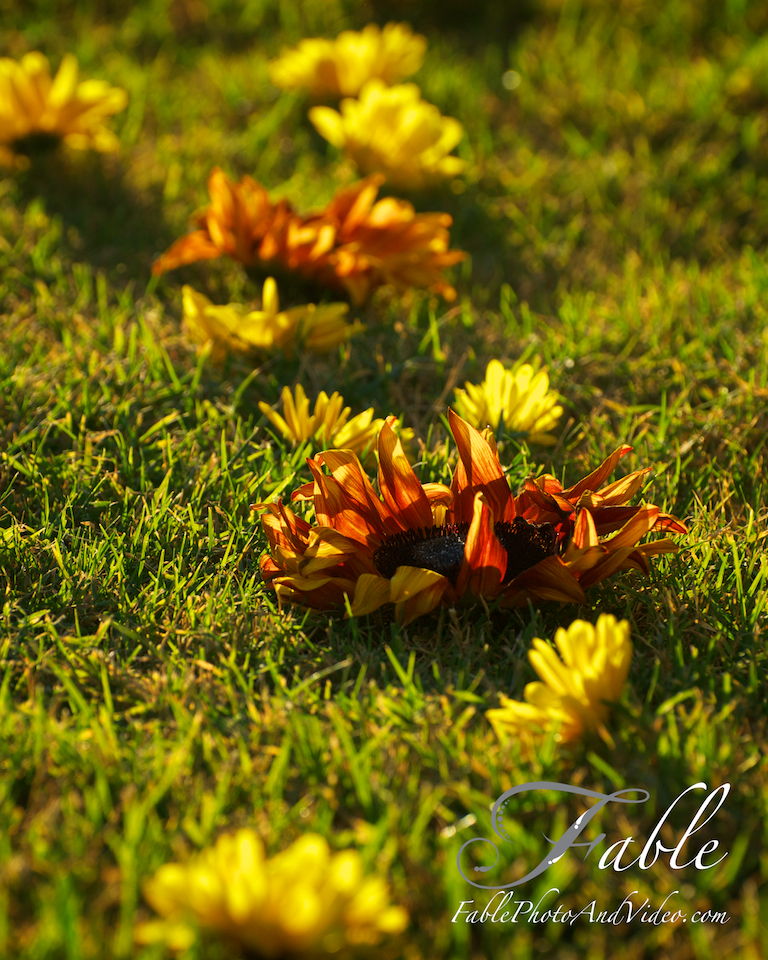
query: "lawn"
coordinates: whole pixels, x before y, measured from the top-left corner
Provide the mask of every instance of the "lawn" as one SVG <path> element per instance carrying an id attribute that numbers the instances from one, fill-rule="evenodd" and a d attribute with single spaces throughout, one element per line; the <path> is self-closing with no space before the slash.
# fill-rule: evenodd
<path id="1" fill-rule="evenodd" d="M 155 917 L 142 888 L 163 863 L 186 863 L 222 835 L 250 827 L 273 856 L 310 831 L 324 836 L 333 850 L 355 849 L 411 918 L 406 930 L 368 952 L 391 960 L 669 958 L 768 957 L 767 617 L 768 251 L 768 6 L 756 0 L 546 0 L 468 5 L 457 0 L 139 0 L 1 0 L 0 57 L 43 51 L 55 68 L 67 52 L 78 57 L 81 74 L 125 89 L 129 104 L 108 123 L 120 141 L 117 153 L 30 148 L 28 164 L 0 167 L 0 729 L 0 956 L 32 960 L 165 957 L 165 945 L 138 943 L 135 928 Z M 313 478 L 305 460 L 322 448 L 286 441 L 258 406 L 277 404 L 284 385 L 341 393 L 354 414 L 396 415 L 415 433 L 410 450 L 419 481 L 449 484 L 458 459 L 447 418 L 456 387 L 479 382 L 492 358 L 544 367 L 564 409 L 550 447 L 500 432 L 498 454 L 514 494 L 528 477 L 551 473 L 568 486 L 591 472 L 623 442 L 633 446 L 614 477 L 652 467 L 633 503 L 650 502 L 686 522 L 678 552 L 650 558 L 650 576 L 626 569 L 588 589 L 586 604 L 535 601 L 509 610 L 486 600 L 445 605 L 404 625 L 388 606 L 358 618 L 279 603 L 259 569 L 268 542 L 253 504 L 285 498 Z M 189 230 L 215 165 L 236 181 L 247 174 L 302 213 L 321 208 L 359 177 L 352 161 L 324 140 L 308 119 L 309 97 L 273 86 L 267 64 L 301 39 L 405 20 L 429 41 L 423 66 L 412 79 L 442 114 L 461 121 L 464 173 L 420 192 L 381 188 L 425 211 L 451 214 L 450 247 L 468 256 L 446 271 L 458 297 L 384 287 L 348 310 L 366 329 L 327 354 L 214 355 L 182 328 L 182 287 L 187 284 L 217 304 L 260 305 L 265 277 L 276 276 L 283 307 L 350 299 L 292 271 L 220 257 L 153 276 L 153 261 Z M 459 874 L 456 855 L 472 837 L 494 838 L 490 809 L 504 790 L 540 780 L 596 791 L 648 790 L 646 804 L 606 808 L 580 838 L 606 837 L 592 852 L 573 849 L 514 895 L 577 913 L 594 901 L 596 910 L 573 921 L 465 922 L 458 910 L 481 910 L 491 897 Z M 634 651 L 626 687 L 602 730 L 565 745 L 552 733 L 499 740 L 485 714 L 538 678 L 527 656 L 533 640 L 605 612 L 628 621 Z M 540 790 L 519 797 L 488 883 L 508 883 L 530 871 L 591 801 Z M 659 831 L 659 859 L 620 872 L 598 864 L 609 845 L 634 837 L 623 864 L 637 857 L 660 817 L 691 786 Z M 684 912 L 688 920 L 599 922 L 625 899 Z M 731 785 L 720 808 L 688 842 L 680 870 L 671 854 L 709 791 Z M 205 931 L 183 956 L 189 959 L 234 957 L 227 941 Z M 720 845 L 705 858 L 708 870 L 691 862 L 710 838 Z M 487 843 L 462 861 L 493 865 Z"/>

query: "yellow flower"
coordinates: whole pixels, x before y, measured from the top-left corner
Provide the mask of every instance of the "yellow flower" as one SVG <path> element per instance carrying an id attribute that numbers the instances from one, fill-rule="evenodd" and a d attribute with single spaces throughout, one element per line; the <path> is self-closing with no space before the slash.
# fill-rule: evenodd
<path id="1" fill-rule="evenodd" d="M 313 414 L 309 413 L 309 401 L 302 386 L 297 384 L 294 396 L 287 385 L 282 389 L 283 417 L 263 401 L 259 402 L 259 408 L 271 421 L 286 439 L 294 443 L 301 443 L 308 440 L 315 440 L 325 448 L 329 446 L 350 450 L 361 455 L 373 442 L 378 435 L 384 422 L 381 418 L 373 419 L 373 406 L 349 420 L 351 407 L 343 407 L 344 399 L 337 391 L 329 397 L 322 390 L 315 403 Z M 402 442 L 407 444 L 413 436 L 412 428 L 402 428 L 398 432 Z"/>
<path id="2" fill-rule="evenodd" d="M 629 623 L 625 620 L 617 622 L 613 615 L 601 614 L 596 626 L 581 620 L 574 621 L 567 630 L 559 628 L 555 636 L 555 643 L 562 657 L 562 662 L 551 646 L 535 637 L 529 659 L 543 682 L 533 682 L 526 685 L 524 695 L 527 702 L 523 703 L 501 696 L 502 707 L 488 711 L 486 715 L 500 738 L 528 736 L 536 729 L 544 731 L 555 728 L 557 741 L 566 742 L 577 740 L 585 730 L 602 730 L 608 715 L 608 703 L 618 701 L 626 679 L 632 654 L 632 645 L 629 638 Z"/>
<path id="3" fill-rule="evenodd" d="M 187 864 L 164 864 L 144 886 L 144 897 L 164 919 L 141 924 L 135 931 L 139 943 L 165 942 L 174 949 L 186 949 L 194 940 L 196 927 L 213 931 L 264 958 L 285 957 L 306 952 L 334 953 L 345 947 L 379 944 L 385 934 L 402 932 L 409 919 L 405 909 L 390 905 L 387 883 L 379 875 L 364 876 L 362 861 L 357 851 L 348 850 L 332 854 L 324 838 L 308 833 L 283 852 L 267 860 L 261 840 L 252 830 L 242 829 L 233 834 L 220 836 L 216 844 L 193 857 Z"/>
<path id="4" fill-rule="evenodd" d="M 51 79 L 49 62 L 41 52 L 30 52 L 18 62 L 8 58 L 0 58 L 0 142 L 18 150 L 25 138 L 38 135 L 60 138 L 69 146 L 80 149 L 94 148 L 101 151 L 115 151 L 119 145 L 117 137 L 102 124 L 105 118 L 124 109 L 128 100 L 125 91 L 100 80 L 88 80 L 78 83 L 78 63 L 74 56 L 65 54 L 55 78 Z"/>
<path id="5" fill-rule="evenodd" d="M 545 445 L 555 444 L 555 438 L 547 432 L 555 427 L 563 411 L 563 407 L 557 404 L 557 394 L 549 391 L 549 379 L 545 368 L 536 373 L 531 365 L 523 364 L 508 370 L 497 360 L 491 360 L 487 367 L 484 381 L 478 386 L 466 381 L 465 389 L 455 388 L 456 406 L 461 416 L 474 426 L 480 428 L 490 425 L 497 431 L 501 422 L 508 432 L 528 433 L 528 441 Z"/>
<path id="6" fill-rule="evenodd" d="M 302 40 L 296 49 L 284 51 L 281 56 L 269 65 L 270 80 L 276 85 L 285 89 L 305 88 L 316 98 L 343 96 L 354 96 L 368 80 L 375 78 L 391 83 L 414 73 L 420 68 L 426 48 L 426 38 L 413 34 L 409 25 L 404 23 L 388 23 L 381 32 L 376 24 L 368 24 L 361 32 L 345 31 L 334 40 L 318 38 Z"/>
<path id="7" fill-rule="evenodd" d="M 234 303 L 219 307 L 187 285 L 183 287 L 183 318 L 186 331 L 195 342 L 202 344 L 212 341 L 212 359 L 220 362 L 228 353 L 271 352 L 279 348 L 292 357 L 297 340 L 309 351 L 317 353 L 329 351 L 363 329 L 359 321 L 349 324 L 344 320 L 349 306 L 343 303 L 298 306 L 280 313 L 276 282 L 270 276 L 263 285 L 262 310 L 248 311 L 244 305 Z"/>
<path id="8" fill-rule="evenodd" d="M 346 150 L 363 172 L 382 172 L 392 186 L 413 190 L 421 189 L 445 178 L 456 176 L 465 168 L 465 161 L 447 155 L 463 137 L 463 126 L 453 118 L 442 116 L 436 107 L 422 100 L 417 84 L 406 84 L 389 88 L 380 81 L 372 80 L 365 85 L 358 100 L 346 99 L 341 102 L 339 113 L 328 107 L 316 106 L 309 111 L 309 118 L 322 136 L 335 146 Z"/>

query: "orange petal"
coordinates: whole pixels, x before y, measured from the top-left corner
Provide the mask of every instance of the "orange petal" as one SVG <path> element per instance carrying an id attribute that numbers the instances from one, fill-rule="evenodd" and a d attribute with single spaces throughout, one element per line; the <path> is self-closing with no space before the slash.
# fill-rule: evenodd
<path id="1" fill-rule="evenodd" d="M 638 550 L 642 552 L 645 556 L 658 555 L 679 552 L 680 546 L 670 539 L 665 539 L 654 541 L 644 544 L 639 545 Z"/>
<path id="2" fill-rule="evenodd" d="M 352 541 L 336 531 L 327 527 L 313 527 L 310 532 L 307 546 L 303 554 L 303 559 L 298 566 L 302 576 L 309 577 L 315 575 L 317 571 L 326 569 L 344 561 L 347 556 L 359 553 L 360 545 Z"/>
<path id="3" fill-rule="evenodd" d="M 619 461 L 623 457 L 634 449 L 630 445 L 624 444 L 610 455 L 596 470 L 570 488 L 562 491 L 562 496 L 573 504 L 582 493 L 588 490 L 599 491 L 602 483 L 611 475 Z"/>
<path id="4" fill-rule="evenodd" d="M 628 557 L 633 553 L 639 540 L 652 529 L 658 515 L 658 507 L 651 505 L 644 505 L 638 509 L 637 513 L 611 540 L 603 541 L 601 545 L 608 550 L 608 554 L 591 569 L 583 574 L 579 579 L 584 589 L 611 575 L 623 567 Z"/>
<path id="5" fill-rule="evenodd" d="M 458 448 L 459 460 L 453 478 L 451 488 L 455 497 L 452 510 L 454 523 L 469 522 L 474 514 L 474 495 L 479 491 L 484 493 L 496 521 L 512 521 L 517 514 L 515 502 L 497 456 L 488 442 L 478 431 L 456 414 L 453 410 L 449 409 L 448 414 L 450 427 Z"/>
<path id="6" fill-rule="evenodd" d="M 206 231 L 201 230 L 192 233 L 178 240 L 163 254 L 155 261 L 152 267 L 152 273 L 157 276 L 183 265 L 206 259 L 211 259 L 221 256 L 224 251 L 214 244 Z"/>
<path id="7" fill-rule="evenodd" d="M 306 521 L 296 515 L 279 500 L 275 503 L 261 503 L 253 505 L 255 509 L 263 509 L 267 511 L 261 515 L 262 527 L 272 547 L 281 549 L 287 552 L 302 555 L 307 545 L 310 526 Z"/>
<path id="8" fill-rule="evenodd" d="M 628 566 L 637 566 L 637 563 L 627 563 L 628 558 L 638 552 L 632 547 L 622 547 L 611 551 L 581 576 L 579 581 L 585 589 L 612 575 L 616 572 Z M 645 563 L 644 573 L 648 574 L 648 567 Z"/>
<path id="9" fill-rule="evenodd" d="M 399 524 L 392 521 L 389 512 L 376 493 L 356 454 L 350 450 L 327 450 L 317 456 L 317 462 L 328 466 L 334 479 L 342 490 L 350 503 L 355 505 L 357 510 L 367 518 L 369 528 L 380 533 L 391 532 L 398 532 L 401 528 Z"/>
<path id="10" fill-rule="evenodd" d="M 635 514 L 620 530 L 616 535 L 602 543 L 611 551 L 625 547 L 636 545 L 640 539 L 654 527 L 659 513 L 659 507 L 649 504 L 640 506 Z"/>
<path id="11" fill-rule="evenodd" d="M 524 604 L 529 597 L 560 602 L 586 602 L 586 598 L 581 587 L 560 557 L 550 556 L 541 561 L 533 567 L 514 578 L 504 590 L 503 606 Z"/>
<path id="12" fill-rule="evenodd" d="M 570 544 L 563 558 L 568 568 L 574 576 L 581 574 L 593 568 L 607 556 L 608 551 L 602 545 L 593 545 L 579 549 Z"/>
<path id="13" fill-rule="evenodd" d="M 403 530 L 423 528 L 432 528 L 433 518 L 430 502 L 404 453 L 402 445 L 393 428 L 396 421 L 395 417 L 389 417 L 381 429 L 378 440 L 379 467 L 378 474 L 379 488 L 385 503 L 394 519 L 398 521 Z"/>
<path id="14" fill-rule="evenodd" d="M 688 534 L 688 529 L 687 525 L 673 516 L 668 514 L 659 514 L 653 529 L 655 532 L 670 531 L 676 532 L 680 534 Z"/>
<path id="15" fill-rule="evenodd" d="M 468 587 L 474 596 L 493 597 L 497 595 L 506 572 L 508 560 L 507 554 L 493 532 L 494 518 L 485 501 L 484 495 L 478 492 L 475 496 L 473 507 L 473 515 L 464 550 L 464 558 L 456 585 L 456 593 L 463 597 Z"/>
<path id="16" fill-rule="evenodd" d="M 364 546 L 368 545 L 371 535 L 378 537 L 379 527 L 375 517 L 363 510 L 346 494 L 345 490 L 335 479 L 324 474 L 321 468 L 321 458 L 308 458 L 307 463 L 315 479 L 314 496 L 314 504 L 316 517 L 319 524 L 334 529 Z"/>
<path id="17" fill-rule="evenodd" d="M 309 606 L 319 610 L 329 610 L 343 605 L 345 596 L 352 596 L 355 588 L 355 581 L 335 577 L 306 579 L 299 577 L 283 577 L 272 582 L 279 600 Z"/>
<path id="18" fill-rule="evenodd" d="M 597 545 L 599 541 L 597 531 L 593 517 L 589 510 L 579 510 L 569 546 L 573 545 L 578 548 L 583 548 Z"/>
<path id="19" fill-rule="evenodd" d="M 601 489 L 600 494 L 605 506 L 621 505 L 625 503 L 640 490 L 647 474 L 651 472 L 652 467 L 647 467 L 626 476 Z"/>
<path id="20" fill-rule="evenodd" d="M 310 481 L 302 485 L 291 494 L 291 501 L 302 501 L 312 499 L 314 495 L 314 481 Z"/>
<path id="21" fill-rule="evenodd" d="M 591 510 L 592 515 L 594 520 L 598 535 L 604 535 L 615 531 L 619 529 L 638 512 L 640 506 L 600 506 Z"/>

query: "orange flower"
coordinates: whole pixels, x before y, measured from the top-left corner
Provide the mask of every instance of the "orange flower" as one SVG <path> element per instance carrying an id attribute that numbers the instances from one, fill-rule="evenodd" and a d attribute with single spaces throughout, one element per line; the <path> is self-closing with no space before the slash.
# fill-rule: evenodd
<path id="1" fill-rule="evenodd" d="M 448 251 L 450 215 L 442 213 L 417 214 L 410 203 L 390 197 L 374 202 L 384 177 L 375 175 L 339 191 L 324 211 L 300 217 L 285 199 L 272 204 L 265 189 L 250 177 L 244 177 L 239 185 L 229 180 L 220 168 L 214 168 L 209 179 L 210 205 L 194 216 L 199 229 L 176 242 L 153 265 L 153 273 L 157 275 L 185 264 L 226 254 L 247 265 L 276 260 L 286 267 L 335 287 L 345 288 L 355 303 L 362 303 L 374 288 L 390 283 L 400 291 L 412 286 L 425 287 L 451 300 L 457 294 L 441 274 L 443 269 L 464 259 L 463 251 Z"/>
<path id="2" fill-rule="evenodd" d="M 449 228 L 452 222 L 451 215 L 444 213 L 417 214 L 410 203 L 390 196 L 374 202 L 384 178 L 380 173 L 338 191 L 329 205 L 318 217 L 334 226 L 336 240 L 335 245 L 316 267 L 319 277 L 330 285 L 344 285 L 355 303 L 362 303 L 374 288 L 390 283 L 399 291 L 412 287 L 427 288 L 449 300 L 455 299 L 456 291 L 442 276 L 442 270 L 463 260 L 466 255 L 463 251 L 449 250 Z"/>
<path id="3" fill-rule="evenodd" d="M 449 418 L 460 457 L 450 487 L 435 483 L 419 483 L 388 420 L 379 434 L 378 495 L 352 451 L 332 449 L 307 460 L 314 480 L 293 493 L 293 500 L 313 499 L 316 521 L 312 526 L 280 502 L 258 505 L 271 553 L 262 559 L 263 578 L 276 589 L 279 599 L 325 610 L 349 602 L 352 615 L 368 614 L 387 603 L 394 603 L 396 617 L 403 623 L 469 595 L 499 601 L 504 606 L 523 606 L 529 599 L 584 603 L 583 588 L 629 566 L 648 573 L 647 556 L 679 549 L 669 538 L 638 546 L 643 535 L 651 530 L 687 533 L 685 525 L 652 505 L 624 506 L 640 486 L 645 469 L 605 487 L 601 486 L 630 447 L 624 445 L 593 473 L 566 491 L 551 475 L 527 482 L 519 497 L 512 496 L 493 444 L 451 410 Z M 614 536 L 600 540 L 599 534 L 616 532 Z"/>
<path id="4" fill-rule="evenodd" d="M 230 180 L 218 166 L 211 171 L 208 184 L 211 204 L 196 214 L 194 219 L 199 229 L 177 241 L 153 264 L 153 274 L 158 275 L 177 267 L 204 259 L 213 259 L 225 254 L 248 265 L 275 257 L 285 244 L 288 228 L 292 215 L 289 205 L 284 200 L 274 204 L 270 201 L 266 189 L 246 175 L 239 185 Z"/>

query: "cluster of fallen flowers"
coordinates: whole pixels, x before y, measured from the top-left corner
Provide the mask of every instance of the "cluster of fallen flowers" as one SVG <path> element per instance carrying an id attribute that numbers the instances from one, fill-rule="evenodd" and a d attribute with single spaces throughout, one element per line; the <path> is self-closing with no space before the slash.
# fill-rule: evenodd
<path id="1" fill-rule="evenodd" d="M 391 85 L 396 81 L 417 72 L 421 66 L 427 45 L 423 36 L 413 34 L 407 24 L 388 23 L 382 30 L 370 23 L 362 32 L 345 31 L 333 41 L 322 39 L 305 39 L 295 49 L 286 51 L 269 66 L 272 83 L 287 89 L 305 89 L 316 99 L 344 97 L 338 112 L 326 106 L 315 106 L 309 112 L 309 119 L 324 138 L 347 154 L 363 173 L 380 172 L 392 186 L 411 191 L 424 189 L 461 173 L 467 163 L 448 154 L 463 138 L 463 126 L 454 118 L 442 116 L 438 108 L 422 99 L 419 87 L 414 83 Z"/>
<path id="2" fill-rule="evenodd" d="M 680 549 L 670 537 L 641 542 L 649 533 L 687 533 L 686 524 L 652 504 L 630 505 L 651 468 L 643 468 L 609 484 L 609 477 L 632 448 L 624 444 L 588 475 L 566 489 L 552 474 L 526 480 L 517 496 L 510 490 L 490 428 L 480 432 L 452 411 L 448 413 L 459 459 L 450 485 L 419 482 L 389 419 L 378 432 L 378 492 L 352 449 L 329 449 L 306 461 L 314 479 L 293 492 L 290 500 L 312 504 L 315 522 L 310 523 L 281 501 L 256 504 L 269 548 L 261 562 L 263 576 L 280 601 L 322 611 L 339 610 L 357 618 L 387 608 L 403 626 L 443 606 L 481 602 L 516 608 L 534 602 L 585 603 L 585 590 L 627 568 L 649 575 L 649 558 Z M 596 627 L 579 619 L 554 637 L 562 662 L 544 640 L 534 639 L 530 660 L 542 680 L 526 686 L 524 703 L 502 696 L 500 707 L 487 715 L 500 738 L 530 739 L 547 732 L 565 744 L 590 730 L 610 740 L 605 724 L 609 704 L 619 699 L 628 672 L 632 649 L 627 621 L 601 614 Z M 502 387 L 492 399 L 498 409 Z"/>
<path id="3" fill-rule="evenodd" d="M 418 214 L 411 203 L 392 197 L 375 200 L 384 176 L 374 175 L 338 192 L 322 212 L 299 215 L 285 198 L 273 203 L 263 187 L 247 175 L 237 185 L 218 168 L 213 169 L 209 181 L 210 205 L 195 216 L 198 229 L 177 241 L 152 267 L 156 275 L 192 262 L 226 255 L 244 264 L 276 264 L 331 287 L 344 289 L 356 304 L 362 303 L 375 288 L 388 284 L 400 292 L 412 287 L 425 288 L 451 301 L 457 294 L 442 274 L 442 270 L 465 259 L 464 252 L 448 250 L 451 216 L 443 213 Z"/>
<path id="4" fill-rule="evenodd" d="M 262 574 L 281 600 L 322 610 L 349 607 L 349 615 L 360 616 L 392 603 L 396 618 L 404 625 L 438 607 L 473 598 L 499 602 L 501 606 L 521 606 L 534 599 L 585 603 L 585 589 L 627 567 L 649 574 L 648 557 L 678 550 L 671 539 L 639 543 L 648 532 L 687 532 L 684 524 L 653 505 L 628 506 L 650 468 L 640 470 L 606 485 L 619 460 L 633 449 L 624 444 L 586 478 L 565 489 L 551 474 L 525 482 L 519 495 L 512 495 L 493 442 L 450 410 L 449 418 L 459 457 L 450 487 L 437 483 L 422 484 L 416 477 L 389 418 L 378 435 L 378 494 L 358 458 L 351 450 L 328 450 L 307 461 L 314 479 L 292 493 L 292 501 L 312 501 L 316 522 L 313 526 L 281 502 L 257 504 L 271 552 L 262 559 Z"/>
<path id="5" fill-rule="evenodd" d="M 463 136 L 462 126 L 453 118 L 442 117 L 436 107 L 422 101 L 416 84 L 388 87 L 389 83 L 419 69 L 427 45 L 424 38 L 413 34 L 407 25 L 390 23 L 381 30 L 371 23 L 360 33 L 346 31 L 334 40 L 307 39 L 269 65 L 272 82 L 286 89 L 304 89 L 317 98 L 360 93 L 360 100 L 344 99 L 340 115 L 325 105 L 310 109 L 310 120 L 328 140 L 347 151 L 368 178 L 339 190 L 323 210 L 302 214 L 285 198 L 272 202 L 266 189 L 247 175 L 235 183 L 218 167 L 211 172 L 208 185 L 210 204 L 194 216 L 197 229 L 172 245 L 153 265 L 155 275 L 198 261 L 226 255 L 247 266 L 278 266 L 346 294 L 359 306 L 379 287 L 386 286 L 399 293 L 414 288 L 427 290 L 451 301 L 457 293 L 442 271 L 466 258 L 463 251 L 449 249 L 451 218 L 447 213 L 417 213 L 410 202 L 394 197 L 376 198 L 384 181 L 407 190 L 422 189 L 463 171 L 464 161 L 447 155 Z M 230 327 L 207 324 L 214 353 L 238 352 L 245 341 L 259 351 L 287 347 L 289 334 L 242 337 L 237 331 L 236 305 L 229 305 Z M 335 337 L 303 339 L 302 346 L 309 351 L 327 350 L 356 331 L 337 323 Z M 190 319 L 191 293 L 185 299 L 185 323 L 199 343 L 202 326 Z"/>
<path id="6" fill-rule="evenodd" d="M 685 524 L 651 504 L 631 505 L 650 468 L 607 482 L 630 447 L 624 444 L 584 478 L 566 488 L 552 474 L 526 480 L 513 495 L 498 455 L 494 432 L 518 433 L 531 443 L 550 444 L 563 409 L 536 359 L 510 368 L 492 359 L 482 382 L 455 389 L 455 411 L 447 413 L 459 456 L 451 484 L 420 483 L 406 453 L 413 431 L 369 408 L 353 416 L 340 393 L 320 391 L 313 406 L 302 386 L 282 389 L 282 416 L 262 400 L 260 410 L 284 442 L 310 444 L 321 451 L 306 459 L 313 479 L 292 492 L 291 502 L 311 506 L 312 523 L 281 501 L 256 504 L 269 548 L 261 560 L 263 579 L 281 602 L 356 617 L 387 611 L 403 626 L 445 607 L 476 602 L 512 608 L 540 602 L 584 603 L 587 589 L 627 568 L 649 574 L 649 558 L 679 549 L 669 537 L 646 541 L 647 534 L 687 533 Z M 209 176 L 209 205 L 195 216 L 195 230 L 172 245 L 153 265 L 155 275 L 195 262 L 227 256 L 243 264 L 292 271 L 342 293 L 359 306 L 379 287 L 422 288 L 452 301 L 457 293 L 442 271 L 464 259 L 463 251 L 449 249 L 451 218 L 447 213 L 417 213 L 410 202 L 394 197 L 377 198 L 384 182 L 410 191 L 428 187 L 461 173 L 465 162 L 449 154 L 464 135 L 460 124 L 423 100 L 416 84 L 389 85 L 419 70 L 427 43 L 402 23 L 343 33 L 335 40 L 307 39 L 270 65 L 271 81 L 286 89 L 306 89 L 315 98 L 344 97 L 338 112 L 324 105 L 311 108 L 309 119 L 329 142 L 346 151 L 368 178 L 340 189 L 323 210 L 300 214 L 287 199 L 272 200 L 266 188 L 247 176 L 235 183 L 217 166 Z M 409 918 L 402 907 L 390 905 L 387 882 L 376 873 L 366 876 L 357 851 L 331 852 L 325 839 L 310 833 L 271 859 L 252 830 L 240 830 L 183 863 L 165 864 L 145 886 L 145 897 L 161 918 L 138 925 L 136 940 L 187 950 L 201 929 L 226 938 L 235 949 L 266 957 L 347 955 L 403 931 Z M 548 642 L 534 638 L 529 658 L 540 679 L 525 686 L 523 702 L 504 697 L 486 716 L 501 740 L 531 741 L 546 734 L 567 745 L 591 730 L 608 740 L 609 706 L 621 697 L 632 657 L 629 623 L 603 613 L 594 625 L 578 619 Z M 118 141 L 103 121 L 126 106 L 125 92 L 95 80 L 78 83 L 77 62 L 67 55 L 53 80 L 46 57 L 32 52 L 18 62 L 0 58 L 0 160 L 16 165 L 31 137 L 58 139 L 76 148 L 115 149 Z M 187 285 L 182 292 L 185 331 L 216 360 L 235 354 L 334 350 L 362 329 L 345 303 L 308 304 L 281 310 L 276 281 L 268 277 L 259 310 L 236 303 L 217 305 Z M 365 471 L 375 447 L 378 462 L 377 487 Z"/>

